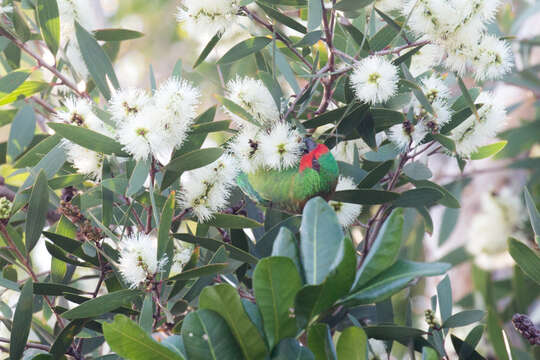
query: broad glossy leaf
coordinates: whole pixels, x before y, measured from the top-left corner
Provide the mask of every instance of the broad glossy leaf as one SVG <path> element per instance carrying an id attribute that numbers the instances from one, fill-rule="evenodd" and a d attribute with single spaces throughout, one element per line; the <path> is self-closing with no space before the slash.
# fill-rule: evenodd
<path id="1" fill-rule="evenodd" d="M 305 346 L 301 346 L 297 340 L 293 338 L 286 338 L 281 341 L 275 348 L 272 354 L 271 360 L 290 360 L 292 356 L 296 360 L 314 360 L 315 358 L 312 352 Z"/>
<path id="2" fill-rule="evenodd" d="M 125 157 L 129 155 L 122 149 L 122 145 L 115 140 L 109 137 L 85 128 L 74 125 L 48 122 L 48 126 L 63 137 L 81 146 L 96 152 L 110 155 L 114 154 Z"/>
<path id="3" fill-rule="evenodd" d="M 325 200 L 319 197 L 308 200 L 303 211 L 302 223 L 300 229 L 300 251 L 302 260 L 304 267 L 307 284 L 316 285 L 322 283 L 327 275 L 337 266 L 334 262 L 344 238 L 343 231 L 335 213 Z"/>
<path id="4" fill-rule="evenodd" d="M 453 344 L 457 352 L 461 358 L 467 358 L 472 355 L 475 351 L 474 350 L 480 341 L 482 337 L 484 330 L 484 325 L 478 325 L 471 330 L 465 339 L 464 343 L 458 344 L 459 348 L 456 347 L 456 343 L 452 337 Z"/>
<path id="5" fill-rule="evenodd" d="M 387 219 L 381 228 L 362 265 L 357 273 L 354 285 L 353 290 L 358 290 L 376 276 L 391 266 L 396 260 L 398 256 L 402 241 L 402 232 L 404 220 L 402 209 L 396 209 Z"/>
<path id="6" fill-rule="evenodd" d="M 479 148 L 473 153 L 470 156 L 471 160 L 479 160 L 491 157 L 502 151 L 507 144 L 509 142 L 505 140 L 503 141 L 497 142 L 492 144 L 486 145 Z"/>
<path id="7" fill-rule="evenodd" d="M 30 330 L 32 319 L 33 295 L 33 287 L 32 280 L 28 279 L 23 286 L 14 314 L 10 340 L 10 359 L 21 359 L 24 351 Z"/>
<path id="8" fill-rule="evenodd" d="M 190 360 L 206 360 L 210 359 L 215 360 L 234 360 L 242 358 L 242 353 L 231 332 L 225 320 L 218 314 L 210 310 L 202 309 L 189 313 L 182 323 L 181 333 L 187 355 Z"/>
<path id="9" fill-rule="evenodd" d="M 437 351 L 435 349 L 427 347 L 423 347 L 422 350 L 422 360 L 438 360 L 439 358 Z"/>
<path id="10" fill-rule="evenodd" d="M 443 322 L 442 327 L 449 329 L 459 327 L 466 326 L 475 322 L 481 321 L 485 317 L 485 312 L 480 310 L 467 310 L 460 312 L 453 315 L 448 318 Z"/>
<path id="11" fill-rule="evenodd" d="M 49 192 L 47 178 L 44 172 L 40 171 L 33 186 L 32 192 L 30 196 L 29 205 L 26 218 L 25 226 L 26 248 L 27 253 L 30 253 L 40 238 L 42 229 L 45 225 L 49 201 Z"/>
<path id="12" fill-rule="evenodd" d="M 300 258 L 299 251 L 296 238 L 294 234 L 286 227 L 282 227 L 279 232 L 274 242 L 271 256 L 278 256 L 287 257 L 292 260 L 301 276 L 302 276 L 303 269 L 300 263 Z"/>
<path id="13" fill-rule="evenodd" d="M 341 334 L 338 339 L 337 346 L 337 354 L 338 360 L 368 360 L 368 348 L 367 344 L 368 340 L 366 335 L 362 328 L 356 327 L 347 327 Z"/>
<path id="14" fill-rule="evenodd" d="M 199 308 L 213 310 L 223 317 L 229 327 L 241 349 L 243 357 L 248 360 L 255 360 L 263 358 L 267 355 L 267 350 L 266 345 L 255 326 L 249 318 L 244 309 L 237 291 L 231 286 L 227 284 L 218 284 L 220 285 L 208 286 L 202 291 L 199 300 Z"/>
<path id="15" fill-rule="evenodd" d="M 127 317 L 123 315 L 116 315 L 111 323 L 107 322 L 103 323 L 103 333 L 108 344 L 113 351 L 124 358 L 131 360 L 145 360 L 149 359 L 162 360 L 184 360 L 184 357 L 157 342 L 148 334 L 135 323 Z"/>
<path id="16" fill-rule="evenodd" d="M 165 168 L 168 171 L 178 172 L 182 172 L 199 168 L 207 165 L 215 161 L 223 154 L 223 150 L 220 148 L 207 148 L 191 151 L 171 160 Z"/>
<path id="17" fill-rule="evenodd" d="M 76 37 L 81 51 L 81 54 L 90 74 L 96 85 L 105 98 L 109 100 L 111 96 L 111 91 L 108 85 L 108 80 L 117 90 L 120 86 L 110 59 L 92 35 L 87 31 L 77 22 L 75 22 Z"/>
<path id="18" fill-rule="evenodd" d="M 256 254 L 260 257 L 265 257 L 271 255 L 274 242 L 281 228 L 284 227 L 295 233 L 297 232 L 302 220 L 302 216 L 296 216 L 296 215 L 288 218 L 275 225 L 269 230 L 259 239 L 255 245 Z"/>
<path id="19" fill-rule="evenodd" d="M 404 174 L 414 180 L 426 180 L 432 177 L 433 174 L 427 166 L 418 161 L 414 161 L 406 164 L 403 169 Z"/>
<path id="20" fill-rule="evenodd" d="M 254 37 L 243 41 L 239 43 L 234 46 L 218 60 L 217 64 L 226 64 L 231 63 L 261 50 L 268 45 L 271 41 L 271 39 L 264 37 Z"/>
<path id="21" fill-rule="evenodd" d="M 393 201 L 393 205 L 397 207 L 416 207 L 429 206 L 434 204 L 438 201 L 444 197 L 444 194 L 440 191 L 430 187 L 420 187 L 415 189 L 414 189 L 403 192 L 399 198 Z"/>
<path id="22" fill-rule="evenodd" d="M 206 224 L 221 228 L 241 229 L 248 228 L 256 228 L 261 227 L 264 225 L 256 221 L 247 217 L 239 215 L 218 213 L 214 214 L 213 218 L 204 223 Z"/>
<path id="23" fill-rule="evenodd" d="M 24 105 L 17 113 L 11 125 L 7 147 L 7 153 L 6 151 L 7 160 L 12 162 L 14 160 L 25 151 L 25 150 L 31 143 L 34 136 L 36 121 L 33 108 L 29 105 Z"/>
<path id="24" fill-rule="evenodd" d="M 109 29 L 101 29 L 93 31 L 94 38 L 99 41 L 121 41 L 135 39 L 139 38 L 144 36 L 144 34 L 138 31 L 126 29 L 116 28 L 111 28 Z"/>
<path id="25" fill-rule="evenodd" d="M 400 197 L 398 193 L 380 190 L 364 189 L 358 189 L 354 190 L 336 191 L 332 197 L 332 200 L 349 203 L 352 203 L 364 205 L 372 205 L 388 203 L 394 201 Z"/>
<path id="26" fill-rule="evenodd" d="M 256 301 L 262 315 L 265 333 L 271 349 L 281 340 L 287 337 L 294 337 L 296 333 L 295 319 L 290 316 L 290 309 L 294 307 L 295 294 L 299 291 L 302 285 L 300 276 L 295 265 L 291 259 L 284 257 L 274 256 L 260 260 L 255 269 L 253 275 L 253 287 Z"/>
<path id="27" fill-rule="evenodd" d="M 174 235 L 174 237 L 183 241 L 191 243 L 213 251 L 217 251 L 220 247 L 224 246 L 229 253 L 231 258 L 248 263 L 255 264 L 259 261 L 257 258 L 249 253 L 231 244 L 218 240 L 210 238 L 198 237 L 189 234 L 179 233 Z"/>
<path id="28" fill-rule="evenodd" d="M 536 282 L 540 284 L 540 257 L 531 249 L 523 243 L 513 238 L 509 238 L 508 241 L 510 255 L 512 256 L 516 263 L 523 271 L 529 277 Z"/>
<path id="29" fill-rule="evenodd" d="M 451 340 L 455 350 L 459 355 L 460 353 L 460 358 L 471 360 L 487 360 L 473 349 L 460 339 L 452 334 L 451 335 Z"/>
<path id="30" fill-rule="evenodd" d="M 59 11 L 57 3 L 57 0 L 38 0 L 36 9 L 37 9 L 39 24 L 42 36 L 53 55 L 56 55 L 59 47 L 60 37 L 60 26 Z"/>
<path id="31" fill-rule="evenodd" d="M 307 337 L 309 349 L 314 353 L 316 360 L 337 360 L 337 356 L 335 348 L 332 339 L 331 333 L 328 325 L 323 323 L 316 323 L 309 328 Z"/>
<path id="32" fill-rule="evenodd" d="M 91 318 L 107 313 L 120 307 L 130 305 L 133 300 L 141 295 L 141 292 L 136 290 L 122 290 L 113 292 L 87 301 L 76 307 L 62 314 L 62 317 L 72 320 L 72 319 Z"/>

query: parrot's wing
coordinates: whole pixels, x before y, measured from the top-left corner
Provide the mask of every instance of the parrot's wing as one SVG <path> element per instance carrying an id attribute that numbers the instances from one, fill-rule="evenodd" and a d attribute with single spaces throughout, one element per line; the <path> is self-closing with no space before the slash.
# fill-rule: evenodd
<path id="1" fill-rule="evenodd" d="M 260 194 L 255 190 L 249 181 L 247 174 L 243 172 L 240 172 L 236 179 L 237 184 L 244 193 L 254 201 L 264 206 L 269 206 L 272 204 L 266 199 L 262 198 Z"/>

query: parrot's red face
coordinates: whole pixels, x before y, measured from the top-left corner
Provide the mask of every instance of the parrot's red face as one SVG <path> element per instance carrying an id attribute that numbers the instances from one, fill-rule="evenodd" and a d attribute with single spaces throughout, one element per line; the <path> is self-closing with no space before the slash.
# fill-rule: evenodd
<path id="1" fill-rule="evenodd" d="M 310 151 L 306 154 L 302 156 L 300 163 L 299 171 L 302 172 L 307 168 L 311 168 L 317 171 L 321 170 L 320 169 L 320 165 L 318 159 L 323 155 L 329 152 L 329 149 L 323 144 L 317 144 L 315 148 Z"/>

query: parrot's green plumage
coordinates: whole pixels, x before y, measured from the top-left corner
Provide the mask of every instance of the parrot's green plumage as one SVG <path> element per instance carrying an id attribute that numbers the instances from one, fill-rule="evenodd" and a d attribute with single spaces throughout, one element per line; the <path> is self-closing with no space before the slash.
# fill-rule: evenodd
<path id="1" fill-rule="evenodd" d="M 262 168 L 250 173 L 241 173 L 237 178 L 237 182 L 242 191 L 253 200 L 262 205 L 276 208 L 291 213 L 301 213 L 306 202 L 313 197 L 318 196 L 328 199 L 335 190 L 337 184 L 339 173 L 337 162 L 324 144 L 316 144 L 310 137 L 305 140 L 306 146 L 306 152 L 302 157 L 298 166 L 283 170 L 270 170 Z"/>

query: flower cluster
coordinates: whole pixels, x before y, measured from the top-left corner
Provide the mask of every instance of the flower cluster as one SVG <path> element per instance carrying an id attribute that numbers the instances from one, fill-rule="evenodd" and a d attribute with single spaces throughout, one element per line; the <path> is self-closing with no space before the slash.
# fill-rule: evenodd
<path id="1" fill-rule="evenodd" d="M 142 233 L 137 233 L 122 240 L 119 245 L 120 256 L 119 265 L 119 270 L 127 283 L 133 288 L 145 283 L 153 278 L 162 271 L 168 260 L 165 255 L 160 259 L 157 258 L 157 237 Z"/>
<path id="2" fill-rule="evenodd" d="M 516 231 L 522 225 L 526 218 L 525 211 L 521 202 L 512 189 L 508 187 L 504 187 L 497 193 L 485 192 L 482 197 L 482 211 L 472 219 L 469 229 L 469 237 L 470 241 L 467 242 L 467 250 L 475 256 L 475 263 L 480 267 L 487 270 L 492 270 L 498 268 L 511 266 L 514 262 L 508 252 L 507 239 L 511 236 L 520 236 Z"/>
<path id="3" fill-rule="evenodd" d="M 240 0 L 183 0 L 182 5 L 178 8 L 177 17 L 177 21 L 184 23 L 191 33 L 204 32 L 209 31 L 213 33 L 222 33 L 235 22 L 235 18 L 240 8 Z"/>
<path id="4" fill-rule="evenodd" d="M 332 200 L 328 203 L 335 210 L 339 222 L 343 227 L 347 227 L 353 224 L 361 213 L 362 207 L 361 205 Z M 337 184 L 336 191 L 353 190 L 357 188 L 357 185 L 352 178 L 340 176 Z"/>
<path id="5" fill-rule="evenodd" d="M 251 172 L 261 167 L 268 169 L 283 170 L 297 165 L 301 157 L 304 146 L 300 133 L 289 124 L 284 122 L 278 121 L 273 124 L 269 129 L 254 129 L 250 127 L 242 130 L 232 142 L 230 146 L 231 151 L 239 161 L 239 165 L 244 172 Z"/>
<path id="6" fill-rule="evenodd" d="M 371 151 L 370 147 L 366 144 L 364 140 L 360 139 L 344 141 L 340 142 L 331 150 L 332 154 L 337 161 L 342 161 L 347 163 L 354 164 L 355 158 L 359 158 L 368 152 Z"/>
<path id="7" fill-rule="evenodd" d="M 8 198 L 4 197 L 0 197 L 0 220 L 3 220 L 8 219 L 11 213 L 12 209 L 12 203 Z"/>
<path id="8" fill-rule="evenodd" d="M 424 40 L 430 40 L 433 44 L 430 49 L 424 54 L 432 60 L 431 67 L 438 65 L 443 58 L 442 56 L 432 56 L 437 52 L 444 55 L 444 65 L 449 69 L 463 75 L 469 70 L 473 72 L 476 80 L 487 80 L 499 78 L 510 70 L 512 65 L 511 54 L 509 46 L 506 42 L 486 33 L 486 24 L 493 21 L 501 1 L 494 0 L 406 0 L 402 10 L 404 16 L 410 16 L 408 23 L 412 30 Z"/>
<path id="9" fill-rule="evenodd" d="M 117 125 L 117 138 L 126 151 L 133 155 L 136 160 L 143 160 L 152 154 L 161 164 L 167 164 L 170 160 L 173 150 L 183 143 L 196 115 L 196 108 L 199 103 L 200 91 L 186 80 L 173 77 L 160 85 L 151 98 L 144 90 L 131 88 L 114 92 L 110 102 L 110 109 L 113 119 Z"/>
<path id="10" fill-rule="evenodd" d="M 399 80 L 397 67 L 381 56 L 370 56 L 357 63 L 350 77 L 350 81 L 356 96 L 361 101 L 372 104 L 385 102 L 389 99 L 396 93 L 398 80 Z"/>
<path id="11" fill-rule="evenodd" d="M 234 185 L 238 169 L 236 159 L 228 154 L 221 156 L 218 160 L 204 167 L 196 169 L 187 173 L 187 176 L 182 178 L 182 192 L 177 196 L 181 207 L 185 209 L 190 209 L 197 218 L 201 221 L 206 221 L 211 219 L 214 213 L 218 212 L 226 208 L 231 189 Z"/>
<path id="12" fill-rule="evenodd" d="M 181 273 L 184 267 L 189 261 L 193 253 L 194 246 L 188 243 L 180 241 L 175 247 L 174 254 L 170 271 L 171 276 Z"/>

